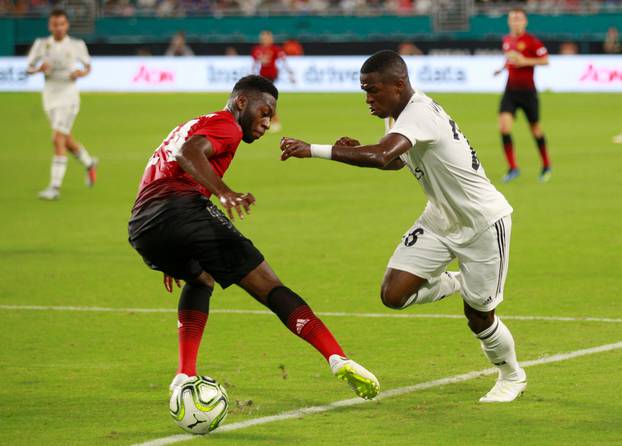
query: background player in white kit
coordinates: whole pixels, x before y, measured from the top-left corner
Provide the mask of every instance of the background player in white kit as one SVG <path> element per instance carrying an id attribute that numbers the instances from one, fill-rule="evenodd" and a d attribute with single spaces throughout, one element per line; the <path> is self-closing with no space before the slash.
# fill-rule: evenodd
<path id="1" fill-rule="evenodd" d="M 517 362 L 513 337 L 508 329 L 495 314 L 495 308 L 502 300 L 508 262 L 512 207 L 489 181 L 474 151 L 456 124 L 439 105 L 424 94 L 411 88 L 406 64 L 396 52 L 381 51 L 368 58 L 361 68 L 361 87 L 367 94 L 367 102 L 373 115 L 396 120 L 378 144 L 364 146 L 352 138 L 343 137 L 333 145 L 311 145 L 293 138 L 283 138 L 281 142 L 282 159 L 320 157 L 358 166 L 394 170 L 407 166 L 422 186 L 429 200 L 424 212 L 402 238 L 389 262 L 381 290 L 381 300 L 389 308 L 402 309 L 414 304 L 434 302 L 459 291 L 464 299 L 464 310 L 469 326 L 479 340 L 486 356 L 500 370 L 496 385 L 479 401 L 484 402 L 511 402 L 522 393 L 527 385 L 526 374 Z M 459 260 L 460 272 L 447 272 L 446 267 L 455 257 Z"/>
<path id="2" fill-rule="evenodd" d="M 83 145 L 73 138 L 71 130 L 80 106 L 80 96 L 75 80 L 90 74 L 90 56 L 83 40 L 68 37 L 69 22 L 67 14 L 61 10 L 55 10 L 50 13 L 48 25 L 51 34 L 49 37 L 36 39 L 28 55 L 28 74 L 43 73 L 45 77 L 45 83 L 43 91 L 43 106 L 51 125 L 53 132 L 54 157 L 52 161 L 50 186 L 39 193 L 39 198 L 51 200 L 58 199 L 60 195 L 60 190 L 67 166 L 67 149 L 86 167 L 86 182 L 89 187 L 93 187 L 96 177 L 96 159 L 91 157 Z M 77 64 L 82 64 L 82 69 L 76 68 Z"/>

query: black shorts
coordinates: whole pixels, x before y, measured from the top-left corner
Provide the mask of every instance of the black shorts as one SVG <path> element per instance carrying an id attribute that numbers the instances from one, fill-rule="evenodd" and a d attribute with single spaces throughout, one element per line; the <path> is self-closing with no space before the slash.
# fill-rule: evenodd
<path id="1" fill-rule="evenodd" d="M 264 258 L 255 246 L 236 229 L 228 218 L 208 199 L 200 195 L 174 197 L 154 201 L 132 215 L 129 225 L 129 241 L 150 268 L 160 271 L 177 279 L 188 281 L 196 278 L 202 271 L 206 271 L 224 288 L 236 283 L 263 262 Z"/>
<path id="2" fill-rule="evenodd" d="M 527 118 L 529 123 L 535 123 L 539 122 L 539 101 L 537 91 L 533 90 L 506 90 L 501 100 L 500 107 L 500 113 L 505 112 L 511 113 L 514 117 L 518 108 L 523 110 Z"/>

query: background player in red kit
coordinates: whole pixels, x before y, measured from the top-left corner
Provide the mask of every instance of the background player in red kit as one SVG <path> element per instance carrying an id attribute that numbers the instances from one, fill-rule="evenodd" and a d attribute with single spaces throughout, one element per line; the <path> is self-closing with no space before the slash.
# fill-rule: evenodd
<path id="1" fill-rule="evenodd" d="M 539 178 L 542 182 L 549 181 L 551 173 L 551 167 L 547 151 L 545 138 L 539 122 L 539 102 L 534 80 L 534 66 L 548 64 L 548 52 L 542 43 L 534 36 L 526 32 L 527 18 L 525 11 L 521 9 L 512 9 L 508 15 L 508 22 L 510 34 L 503 38 L 503 50 L 507 60 L 505 66 L 494 74 L 499 75 L 504 69 L 508 69 L 508 78 L 505 91 L 500 104 L 499 124 L 504 151 L 509 165 L 508 173 L 503 177 L 503 182 L 508 182 L 516 178 L 520 172 L 515 156 L 511 132 L 515 115 L 518 108 L 524 111 L 529 123 L 530 129 L 538 148 L 542 161 L 542 168 Z"/>
<path id="2" fill-rule="evenodd" d="M 286 54 L 280 46 L 274 44 L 273 35 L 271 31 L 263 30 L 259 36 L 259 44 L 253 47 L 251 54 L 253 61 L 253 73 L 257 73 L 273 82 L 275 82 L 279 74 L 279 69 L 276 65 L 279 60 L 288 73 L 290 82 L 295 83 L 295 78 L 293 72 L 286 62 Z M 276 114 L 272 120 L 270 131 L 277 132 L 281 130 L 281 122 Z"/>
<path id="3" fill-rule="evenodd" d="M 235 211 L 242 219 L 256 201 L 252 194 L 234 192 L 221 180 L 231 162 L 241 140 L 250 144 L 265 133 L 275 112 L 278 91 L 270 81 L 260 76 L 252 75 L 240 79 L 234 87 L 225 109 L 193 119 L 176 127 L 164 140 L 149 161 L 142 179 L 129 224 L 129 242 L 141 254 L 148 267 L 164 272 L 164 285 L 171 292 L 173 280 L 180 286 L 179 280 L 185 280 L 178 307 L 179 347 L 179 367 L 170 387 L 171 391 L 190 377 L 196 375 L 196 358 L 209 310 L 209 303 L 215 280 L 223 289 L 235 283 L 275 313 L 291 331 L 312 345 L 325 357 L 336 377 L 347 381 L 360 397 L 370 399 L 378 393 L 379 385 L 374 375 L 355 362 L 347 358 L 332 334 L 301 297 L 283 285 L 257 248 L 234 227 L 230 220 L 211 203 L 210 196 L 215 195 L 232 220 Z"/>

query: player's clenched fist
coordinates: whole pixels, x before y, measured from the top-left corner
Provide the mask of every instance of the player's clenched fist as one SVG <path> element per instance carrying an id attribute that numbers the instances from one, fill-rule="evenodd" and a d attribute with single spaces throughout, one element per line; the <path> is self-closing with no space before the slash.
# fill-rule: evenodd
<path id="1" fill-rule="evenodd" d="M 281 159 L 283 161 L 291 157 L 302 158 L 307 158 L 311 157 L 311 152 L 309 144 L 303 141 L 297 139 L 285 137 L 281 139 L 280 146 L 281 151 L 282 149 Z"/>
<path id="2" fill-rule="evenodd" d="M 244 213 L 242 209 L 248 214 L 250 213 L 250 206 L 254 204 L 256 201 L 255 197 L 250 193 L 242 194 L 232 191 L 228 191 L 219 195 L 219 199 L 223 207 L 226 211 L 230 219 L 234 219 L 233 208 L 235 210 L 241 219 L 244 219 Z"/>

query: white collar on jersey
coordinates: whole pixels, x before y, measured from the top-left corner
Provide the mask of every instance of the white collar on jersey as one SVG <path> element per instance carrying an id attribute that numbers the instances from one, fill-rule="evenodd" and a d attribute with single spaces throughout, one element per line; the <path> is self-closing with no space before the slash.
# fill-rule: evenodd
<path id="1" fill-rule="evenodd" d="M 55 40 L 53 36 L 51 34 L 48 38 L 49 43 L 53 43 L 60 44 L 67 42 L 70 38 L 68 34 L 67 34 L 59 41 Z"/>

